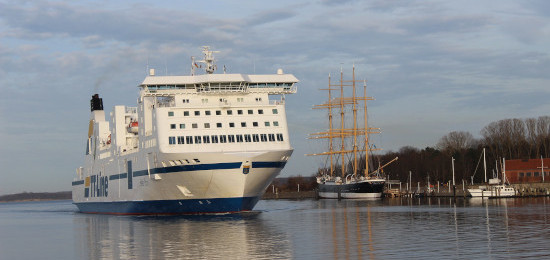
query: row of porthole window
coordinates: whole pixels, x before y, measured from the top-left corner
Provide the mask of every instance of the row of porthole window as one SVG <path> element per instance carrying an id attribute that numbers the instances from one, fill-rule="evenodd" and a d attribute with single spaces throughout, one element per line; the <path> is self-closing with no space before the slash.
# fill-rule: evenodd
<path id="1" fill-rule="evenodd" d="M 265 127 L 275 126 L 275 127 L 279 126 L 279 125 L 278 121 L 269 122 L 271 121 L 265 121 L 264 124 Z M 211 128 L 211 123 L 203 123 L 204 129 Z M 179 125 L 179 129 L 186 129 L 186 124 L 184 123 L 180 123 Z M 194 129 L 197 129 L 199 124 L 197 123 L 191 123 L 191 127 Z M 235 127 L 235 123 L 233 122 L 229 122 L 231 123 L 227 123 L 230 128 L 234 128 Z M 223 123 L 216 123 L 216 128 L 223 128 Z M 170 124 L 170 129 L 177 129 L 177 124 Z M 256 122 L 252 122 L 252 126 L 254 127 L 258 127 L 260 123 Z M 247 127 L 247 122 L 242 122 L 240 123 L 241 127 Z"/>
<path id="2" fill-rule="evenodd" d="M 201 112 L 200 110 L 196 110 L 192 113 L 196 116 L 201 116 Z M 212 111 L 208 110 L 204 111 L 204 115 L 208 116 L 212 115 Z M 250 109 L 246 111 L 248 115 L 253 115 L 255 110 L 251 109 Z M 192 111 L 183 111 L 183 116 L 190 116 L 191 112 Z M 172 118 L 175 114 L 175 112 L 173 111 L 168 111 L 168 116 Z M 235 110 L 237 111 L 237 115 L 243 115 L 245 111 L 240 109 L 239 110 Z M 222 115 L 222 110 L 215 110 L 215 115 Z M 233 115 L 233 110 L 226 110 L 226 115 Z M 258 109 L 256 114 L 264 114 L 264 110 L 262 109 Z M 272 113 L 274 114 L 278 114 L 278 110 L 276 109 L 272 109 Z"/>
<path id="3" fill-rule="evenodd" d="M 278 133 L 276 134 L 248 134 L 226 135 L 222 135 L 182 136 L 169 136 L 169 145 L 183 144 L 222 143 L 239 143 L 248 142 L 246 143 L 255 142 L 284 142 L 283 133 Z"/>

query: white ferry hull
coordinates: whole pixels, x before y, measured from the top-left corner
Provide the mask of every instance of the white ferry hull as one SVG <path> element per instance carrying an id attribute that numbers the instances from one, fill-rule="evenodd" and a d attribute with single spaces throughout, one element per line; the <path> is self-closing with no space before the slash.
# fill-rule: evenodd
<path id="1" fill-rule="evenodd" d="M 246 158 L 241 161 L 217 163 L 207 163 L 162 167 L 132 171 L 131 176 L 126 172 L 104 175 L 90 178 L 89 182 L 85 181 L 79 181 L 73 182 L 73 197 L 74 203 L 82 213 L 93 213 L 131 215 L 154 214 L 194 214 L 235 212 L 252 210 L 274 178 L 278 175 L 287 162 L 279 159 L 291 157 L 292 150 L 286 151 L 268 152 L 252 158 Z M 251 161 L 248 169 L 242 161 Z M 226 159 L 237 157 L 225 155 Z M 104 178 L 103 184 L 96 180 Z M 220 153 L 216 158 L 225 158 Z"/>
<path id="2" fill-rule="evenodd" d="M 512 197 L 516 196 L 516 193 L 514 188 L 505 187 L 500 185 L 495 186 L 497 187 L 492 187 L 487 190 L 488 189 L 477 188 L 476 190 L 475 188 L 471 189 L 467 189 L 471 197 L 495 198 L 502 197 Z"/>

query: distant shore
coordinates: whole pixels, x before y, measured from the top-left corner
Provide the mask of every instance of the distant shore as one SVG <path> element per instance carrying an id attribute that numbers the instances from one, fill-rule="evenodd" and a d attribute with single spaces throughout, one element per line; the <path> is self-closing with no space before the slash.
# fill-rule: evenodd
<path id="1" fill-rule="evenodd" d="M 61 200 L 68 200 L 72 199 L 72 191 L 62 191 L 60 192 L 26 192 L 14 194 L 4 195 L 0 195 L 0 202 L 13 202 L 34 201 L 38 201 Z"/>

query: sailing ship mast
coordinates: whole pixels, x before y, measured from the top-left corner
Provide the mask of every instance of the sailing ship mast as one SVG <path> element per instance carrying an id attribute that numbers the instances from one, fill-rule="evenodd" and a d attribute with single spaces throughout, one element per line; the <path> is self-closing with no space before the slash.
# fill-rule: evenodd
<path id="1" fill-rule="evenodd" d="M 329 139 L 329 151 L 315 154 L 308 154 L 309 156 L 318 155 L 330 156 L 330 176 L 334 178 L 335 172 L 335 168 L 333 155 L 341 155 L 341 174 L 342 178 L 346 178 L 346 155 L 351 154 L 353 157 L 353 172 L 352 176 L 356 178 L 358 174 L 361 174 L 359 170 L 359 161 L 358 152 L 365 152 L 365 168 L 362 174 L 368 179 L 368 155 L 369 150 L 380 150 L 378 149 L 370 149 L 368 144 L 369 140 L 368 135 L 374 133 L 380 133 L 380 128 L 369 128 L 367 120 L 367 101 L 375 99 L 371 97 L 367 97 L 366 92 L 366 81 L 364 84 L 364 92 L 363 96 L 358 96 L 356 92 L 355 65 L 352 71 L 352 80 L 344 80 L 343 71 L 340 71 L 340 78 L 339 82 L 333 83 L 329 74 L 328 89 L 321 89 L 328 91 L 328 101 L 322 104 L 314 106 L 314 109 L 328 109 L 329 123 L 329 127 L 328 131 L 311 134 L 310 139 Z M 351 107 L 352 111 L 353 128 L 346 128 L 346 116 L 345 118 L 346 108 Z M 358 107 L 362 104 L 364 108 L 364 127 L 358 127 Z M 339 128 L 334 128 L 333 121 L 333 109 L 339 109 L 340 117 L 340 124 Z M 361 135 L 365 137 L 364 149 L 359 149 L 358 139 Z M 334 150 L 334 139 L 340 139 L 340 150 Z M 346 140 L 353 137 L 351 149 L 346 148 Z M 345 87 L 351 87 L 351 96 L 345 97 Z M 332 91 L 339 89 L 340 91 L 340 97 L 332 97 Z"/>

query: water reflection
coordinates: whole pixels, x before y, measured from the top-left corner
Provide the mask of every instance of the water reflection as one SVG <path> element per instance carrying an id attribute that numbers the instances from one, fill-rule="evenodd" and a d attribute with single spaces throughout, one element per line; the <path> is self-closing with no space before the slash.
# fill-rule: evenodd
<path id="1" fill-rule="evenodd" d="M 550 238 L 550 226 L 548 204 L 550 198 L 495 199 L 411 198 L 397 198 L 371 201 L 351 200 L 260 201 L 259 208 L 263 208 L 260 213 L 240 215 L 185 217 L 124 217 L 97 215 L 75 214 L 73 219 L 75 231 L 76 259 L 211 259 L 215 258 L 232 259 L 395 259 L 421 258 L 440 259 L 506 258 L 513 259 L 526 257 L 539 258 L 548 258 L 550 251 L 546 245 Z"/>
<path id="2" fill-rule="evenodd" d="M 216 258 L 245 259 L 290 259 L 290 241 L 285 234 L 270 226 L 268 222 L 259 220 L 257 213 L 242 215 L 208 216 L 178 217 L 126 217 L 98 215 L 77 214 L 74 219 L 76 227 L 83 227 L 83 230 L 77 230 L 76 235 L 77 245 L 80 245 L 81 259 L 212 259 Z"/>

